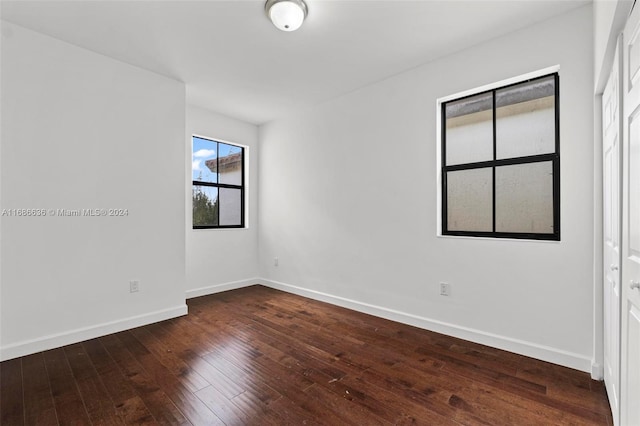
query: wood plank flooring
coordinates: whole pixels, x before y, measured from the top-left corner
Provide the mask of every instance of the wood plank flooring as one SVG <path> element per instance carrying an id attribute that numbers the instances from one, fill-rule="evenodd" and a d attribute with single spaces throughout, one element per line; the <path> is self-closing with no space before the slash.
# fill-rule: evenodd
<path id="1" fill-rule="evenodd" d="M 190 315 L 167 321 L 0 363 L 0 425 L 113 425 L 130 424 L 205 425 L 527 425 L 612 425 L 604 386 L 585 373 L 344 309 L 259 286 L 188 300 Z"/>

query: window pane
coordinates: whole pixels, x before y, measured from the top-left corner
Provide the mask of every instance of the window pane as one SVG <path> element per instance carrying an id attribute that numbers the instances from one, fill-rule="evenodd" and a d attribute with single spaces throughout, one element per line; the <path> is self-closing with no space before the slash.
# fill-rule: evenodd
<path id="1" fill-rule="evenodd" d="M 218 188 L 206 186 L 194 185 L 193 188 L 192 194 L 193 226 L 218 226 Z"/>
<path id="2" fill-rule="evenodd" d="M 192 180 L 204 182 L 217 183 L 216 163 L 217 155 L 217 142 L 212 141 L 196 137 L 192 137 Z"/>
<path id="3" fill-rule="evenodd" d="M 496 232 L 534 233 L 547 234 L 553 233 L 553 166 L 552 161 L 496 167 Z"/>
<path id="4" fill-rule="evenodd" d="M 447 219 L 448 231 L 466 231 L 489 232 L 493 231 L 492 204 L 492 168 L 482 168 L 447 172 Z"/>
<path id="5" fill-rule="evenodd" d="M 555 80 L 553 75 L 545 78 L 528 82 L 496 91 L 496 147 L 497 159 L 509 158 L 551 153 L 555 152 Z"/>
<path id="6" fill-rule="evenodd" d="M 242 193 L 240 189 L 220 188 L 220 226 L 238 225 L 242 225 L 241 209 L 242 202 L 241 195 Z"/>
<path id="7" fill-rule="evenodd" d="M 493 160 L 493 102 L 492 93 L 487 93 L 448 103 L 445 107 L 446 123 L 446 165 L 451 165 Z"/>
<path id="8" fill-rule="evenodd" d="M 242 170 L 243 160 L 242 162 L 243 151 L 241 147 L 234 146 L 229 144 L 219 143 L 218 147 L 219 151 L 219 161 L 218 165 L 219 169 L 219 177 L 220 183 L 238 185 L 242 185 Z"/>

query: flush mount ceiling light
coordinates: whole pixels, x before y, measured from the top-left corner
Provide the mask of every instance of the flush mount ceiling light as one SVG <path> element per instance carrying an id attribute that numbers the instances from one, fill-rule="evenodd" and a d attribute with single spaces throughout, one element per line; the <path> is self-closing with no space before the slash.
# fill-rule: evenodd
<path id="1" fill-rule="evenodd" d="M 307 6 L 303 0 L 268 0 L 265 5 L 266 14 L 277 28 L 283 31 L 296 31 L 302 24 L 307 15 Z"/>

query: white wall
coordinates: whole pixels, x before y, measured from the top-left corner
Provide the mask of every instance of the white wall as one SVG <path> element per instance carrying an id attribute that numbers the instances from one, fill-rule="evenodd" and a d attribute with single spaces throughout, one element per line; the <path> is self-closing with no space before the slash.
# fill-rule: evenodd
<path id="1" fill-rule="evenodd" d="M 128 215 L 121 217 L 35 217 L 1 217 L 2 244 L 1 357 L 5 359 L 186 313 L 185 294 L 184 175 L 185 89 L 183 84 L 11 24 L 3 22 L 1 70 L 2 138 L 1 179 L 2 209 L 128 209 Z M 129 280 L 140 280 L 140 292 L 129 294 Z"/>
<path id="2" fill-rule="evenodd" d="M 615 44 L 618 36 L 622 31 L 624 25 L 633 5 L 633 0 L 594 0 L 593 5 L 593 28 L 594 50 L 594 82 L 597 93 L 601 94 L 603 90 L 610 72 L 613 58 L 615 51 Z"/>
<path id="3" fill-rule="evenodd" d="M 258 181 L 258 131 L 255 125 L 229 118 L 201 108 L 189 105 L 187 109 L 186 162 L 186 250 L 186 279 L 187 297 L 195 297 L 255 283 L 257 275 L 258 256 L 258 205 L 257 201 Z M 245 167 L 249 167 L 245 179 L 248 184 L 245 201 L 246 229 L 192 229 L 191 180 L 191 163 L 192 159 L 191 138 L 192 134 L 216 140 L 229 142 L 248 147 L 245 151 Z"/>
<path id="4" fill-rule="evenodd" d="M 593 353 L 593 207 L 594 203 L 593 72 L 592 8 L 587 6 L 548 21 L 414 69 L 288 118 L 260 127 L 260 273 L 269 285 L 589 371 Z M 436 237 L 436 98 L 560 64 L 561 191 L 561 242 L 544 242 L 443 238 Z M 452 295 L 446 298 L 438 295 L 440 281 L 451 283 Z M 274 266 L 273 257 L 279 257 L 279 266 Z"/>

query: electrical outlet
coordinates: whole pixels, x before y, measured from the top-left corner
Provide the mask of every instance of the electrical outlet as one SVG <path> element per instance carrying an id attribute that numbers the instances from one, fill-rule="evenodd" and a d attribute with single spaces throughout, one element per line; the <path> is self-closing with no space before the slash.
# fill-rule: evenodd
<path id="1" fill-rule="evenodd" d="M 440 284 L 440 295 L 443 296 L 450 296 L 451 292 L 451 289 L 450 284 L 442 282 Z"/>
<path id="2" fill-rule="evenodd" d="M 139 288 L 140 282 L 139 280 L 131 280 L 130 283 L 130 293 L 139 292 Z"/>
<path id="3" fill-rule="evenodd" d="M 278 257 L 275 257 L 274 260 L 274 266 L 277 266 L 275 267 L 279 266 L 279 261 Z"/>

